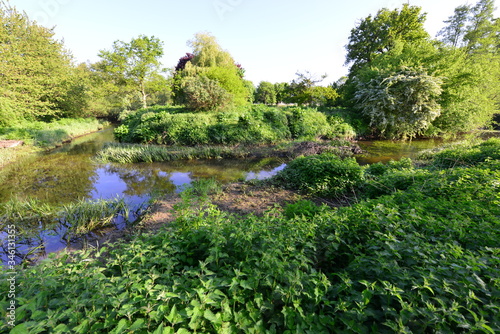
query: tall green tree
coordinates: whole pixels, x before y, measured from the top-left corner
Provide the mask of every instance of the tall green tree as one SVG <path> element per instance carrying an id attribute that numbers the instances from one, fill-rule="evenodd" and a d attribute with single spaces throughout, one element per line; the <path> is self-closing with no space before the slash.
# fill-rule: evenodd
<path id="1" fill-rule="evenodd" d="M 94 68 L 104 74 L 118 86 L 124 88 L 126 91 L 139 93 L 142 107 L 147 107 L 149 94 L 147 89 L 150 82 L 156 79 L 162 71 L 160 59 L 164 55 L 163 46 L 163 42 L 154 36 L 150 37 L 141 35 L 137 38 L 133 38 L 130 42 L 125 42 L 117 40 L 113 44 L 112 50 L 101 50 L 99 53 L 100 61 L 94 65 Z"/>
<path id="2" fill-rule="evenodd" d="M 498 26 L 494 16 L 494 12 L 495 8 L 494 4 L 494 0 L 480 0 L 476 5 L 470 8 L 470 14 L 469 25 L 466 33 L 464 36 L 464 40 L 467 46 L 467 49 L 471 51 L 486 50 L 491 48 L 495 49 L 498 48 L 499 34 Z"/>
<path id="3" fill-rule="evenodd" d="M 187 79 L 189 81 L 189 87 L 199 87 L 204 89 L 207 87 L 212 87 L 213 82 L 217 83 L 229 96 L 229 103 L 223 103 L 226 105 L 244 105 L 249 103 L 253 88 L 243 79 L 244 71 L 241 66 L 235 62 L 231 55 L 220 46 L 214 36 L 208 33 L 198 33 L 193 40 L 188 41 L 188 46 L 192 47 L 192 52 L 181 58 L 176 68 L 176 72 L 174 76 L 173 86 L 176 102 L 182 104 L 189 104 L 184 88 L 187 87 L 184 83 Z M 218 93 L 213 99 L 223 101 L 218 98 L 220 94 L 219 90 L 209 89 L 204 91 Z M 201 80 L 194 80 L 188 79 L 194 77 L 205 77 L 211 81 Z M 219 108 L 212 105 L 211 108 Z M 193 83 L 199 83 L 194 86 Z M 209 86 L 205 85 L 210 82 Z"/>
<path id="4" fill-rule="evenodd" d="M 441 36 L 441 41 L 453 47 L 462 47 L 465 43 L 464 38 L 467 32 L 467 26 L 471 9 L 469 5 L 464 5 L 457 7 L 454 11 L 454 15 L 449 17 L 448 20 L 444 21 L 447 25 L 443 29 L 439 31 L 438 36 Z"/>
<path id="5" fill-rule="evenodd" d="M 348 43 L 346 46 L 347 51 L 346 64 L 352 64 L 351 72 L 358 69 L 366 64 L 371 62 L 376 56 L 383 54 L 394 48 L 398 41 L 408 43 L 416 42 L 428 39 L 430 37 L 423 26 L 427 15 L 422 12 L 420 7 L 404 4 L 401 10 L 396 9 L 391 11 L 385 8 L 378 11 L 375 16 L 370 15 L 361 21 L 351 32 Z"/>
<path id="6" fill-rule="evenodd" d="M 38 25 L 29 19 L 27 15 L 18 11 L 7 2 L 1 1 L 0 6 L 0 96 L 4 105 L 9 104 L 17 119 L 39 120 L 48 119 L 61 116 L 64 112 L 63 108 L 71 105 L 63 103 L 72 88 L 73 78 L 73 68 L 71 62 L 72 58 L 61 42 L 54 39 L 54 31 Z"/>
<path id="7" fill-rule="evenodd" d="M 276 104 L 276 96 L 275 85 L 270 82 L 265 81 L 261 81 L 258 86 L 255 92 L 255 102 L 259 103 L 268 104 Z"/>

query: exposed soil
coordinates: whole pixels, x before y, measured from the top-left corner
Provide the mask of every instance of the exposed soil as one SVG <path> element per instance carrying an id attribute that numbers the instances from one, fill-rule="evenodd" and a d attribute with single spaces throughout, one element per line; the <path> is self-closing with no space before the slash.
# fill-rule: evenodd
<path id="1" fill-rule="evenodd" d="M 211 202 L 216 205 L 220 210 L 238 214 L 248 214 L 253 213 L 260 216 L 262 214 L 276 205 L 282 206 L 286 203 L 294 202 L 300 199 L 302 197 L 293 191 L 278 188 L 263 186 L 257 186 L 241 182 L 239 183 L 235 183 L 224 186 L 221 194 L 214 195 Z"/>

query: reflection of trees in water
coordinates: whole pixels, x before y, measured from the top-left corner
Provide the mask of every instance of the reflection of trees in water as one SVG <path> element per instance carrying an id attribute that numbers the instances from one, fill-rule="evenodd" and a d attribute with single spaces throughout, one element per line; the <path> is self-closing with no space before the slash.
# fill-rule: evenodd
<path id="1" fill-rule="evenodd" d="M 107 165 L 106 168 L 106 173 L 110 173 L 118 175 L 122 181 L 126 184 L 127 188 L 124 194 L 131 196 L 141 196 L 150 194 L 152 191 L 171 192 L 175 192 L 175 186 L 171 181 L 168 176 L 166 176 L 162 170 L 155 168 L 144 168 L 137 166 L 129 167 L 131 166 Z"/>
<path id="2" fill-rule="evenodd" d="M 122 181 L 126 184 L 127 189 L 124 193 L 130 196 L 140 196 L 149 194 L 153 191 L 168 192 L 174 192 L 176 189 L 176 185 L 185 180 L 188 173 L 188 179 L 213 178 L 222 183 L 233 182 L 244 178 L 247 172 L 254 171 L 271 170 L 281 163 L 273 159 L 262 159 L 260 160 L 202 160 L 180 161 L 164 163 L 145 163 L 122 165 L 107 165 L 105 168 L 106 173 L 118 175 Z M 179 175 L 175 173 L 183 173 L 183 175 Z"/>
<path id="3" fill-rule="evenodd" d="M 89 155 L 72 155 L 70 158 L 67 154 L 61 153 L 35 156 L 24 159 L 18 163 L 6 166 L 2 172 L 0 188 L 0 196 L 4 201 L 14 197 L 21 199 L 32 198 L 39 199 L 47 203 L 67 203 L 80 198 L 88 198 L 96 178 L 95 165 L 91 163 Z"/>

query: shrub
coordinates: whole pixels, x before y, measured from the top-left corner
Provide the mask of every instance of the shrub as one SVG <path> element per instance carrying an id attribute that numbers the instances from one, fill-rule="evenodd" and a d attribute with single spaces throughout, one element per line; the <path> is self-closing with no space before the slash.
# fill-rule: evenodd
<path id="1" fill-rule="evenodd" d="M 194 113 L 180 112 L 177 108 L 172 113 L 170 109 L 150 108 L 128 113 L 124 119 L 122 125 L 115 130 L 116 137 L 119 141 L 126 142 L 153 143 L 158 144 L 181 145 L 218 144 L 224 145 L 244 143 L 251 144 L 274 143 L 295 139 L 307 140 L 313 138 L 325 138 L 350 137 L 354 134 L 347 124 L 341 123 L 340 119 L 335 120 L 335 124 L 331 125 L 324 114 L 313 109 L 294 108 L 290 109 L 282 109 L 260 105 L 249 107 L 241 107 L 232 111 L 205 113 Z"/>
<path id="2" fill-rule="evenodd" d="M 225 89 L 221 87 L 217 81 L 204 76 L 198 76 L 196 77 L 189 77 L 185 78 L 182 85 L 184 97 L 184 104 L 190 109 L 197 111 L 211 111 L 216 110 L 228 104 L 231 100 L 231 96 Z"/>
<path id="3" fill-rule="evenodd" d="M 364 178 L 364 171 L 354 158 L 350 158 L 342 159 L 335 155 L 330 153 L 323 153 L 319 155 L 300 157 L 292 161 L 280 172 L 274 177 L 274 181 L 288 188 L 295 189 L 312 194 L 329 197 L 335 197 L 347 193 L 362 182 Z"/>
<path id="4" fill-rule="evenodd" d="M 331 139 L 338 137 L 328 122 L 327 118 L 324 113 L 319 112 L 315 109 L 294 107 L 287 109 L 287 113 L 290 130 L 293 139 L 307 139 L 309 140 L 318 138 Z"/>
<path id="5" fill-rule="evenodd" d="M 313 202 L 309 200 L 300 200 L 294 203 L 287 204 L 284 209 L 284 216 L 288 218 L 288 219 L 292 219 L 298 217 L 304 217 L 310 219 L 318 214 L 323 211 L 323 207 L 318 206 Z"/>

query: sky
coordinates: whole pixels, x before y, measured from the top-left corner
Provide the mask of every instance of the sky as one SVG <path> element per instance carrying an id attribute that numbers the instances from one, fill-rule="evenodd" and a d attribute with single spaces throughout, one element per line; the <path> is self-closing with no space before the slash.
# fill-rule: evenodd
<path id="1" fill-rule="evenodd" d="M 241 64 L 246 71 L 245 77 L 256 85 L 261 81 L 288 82 L 296 78 L 296 72 L 308 72 L 319 77 L 325 73 L 328 77 L 320 84 L 329 85 L 348 73 L 348 67 L 344 66 L 346 45 L 351 31 L 359 21 L 383 8 L 393 9 L 401 8 L 404 3 L 421 7 L 427 14 L 426 30 L 434 37 L 444 25 L 443 21 L 453 14 L 455 8 L 464 4 L 476 4 L 475 0 L 287 0 L 83 0 L 10 0 L 10 4 L 27 13 L 28 17 L 47 27 L 54 28 L 55 38 L 63 41 L 78 62 L 95 62 L 99 60 L 98 54 L 99 50 L 111 50 L 114 41 L 119 40 L 126 42 L 141 35 L 154 36 L 164 42 L 164 54 L 162 61 L 164 67 L 173 68 L 181 57 L 192 50 L 186 45 L 198 32 L 208 32 L 215 36 L 220 46 L 231 54 L 237 63 Z"/>

